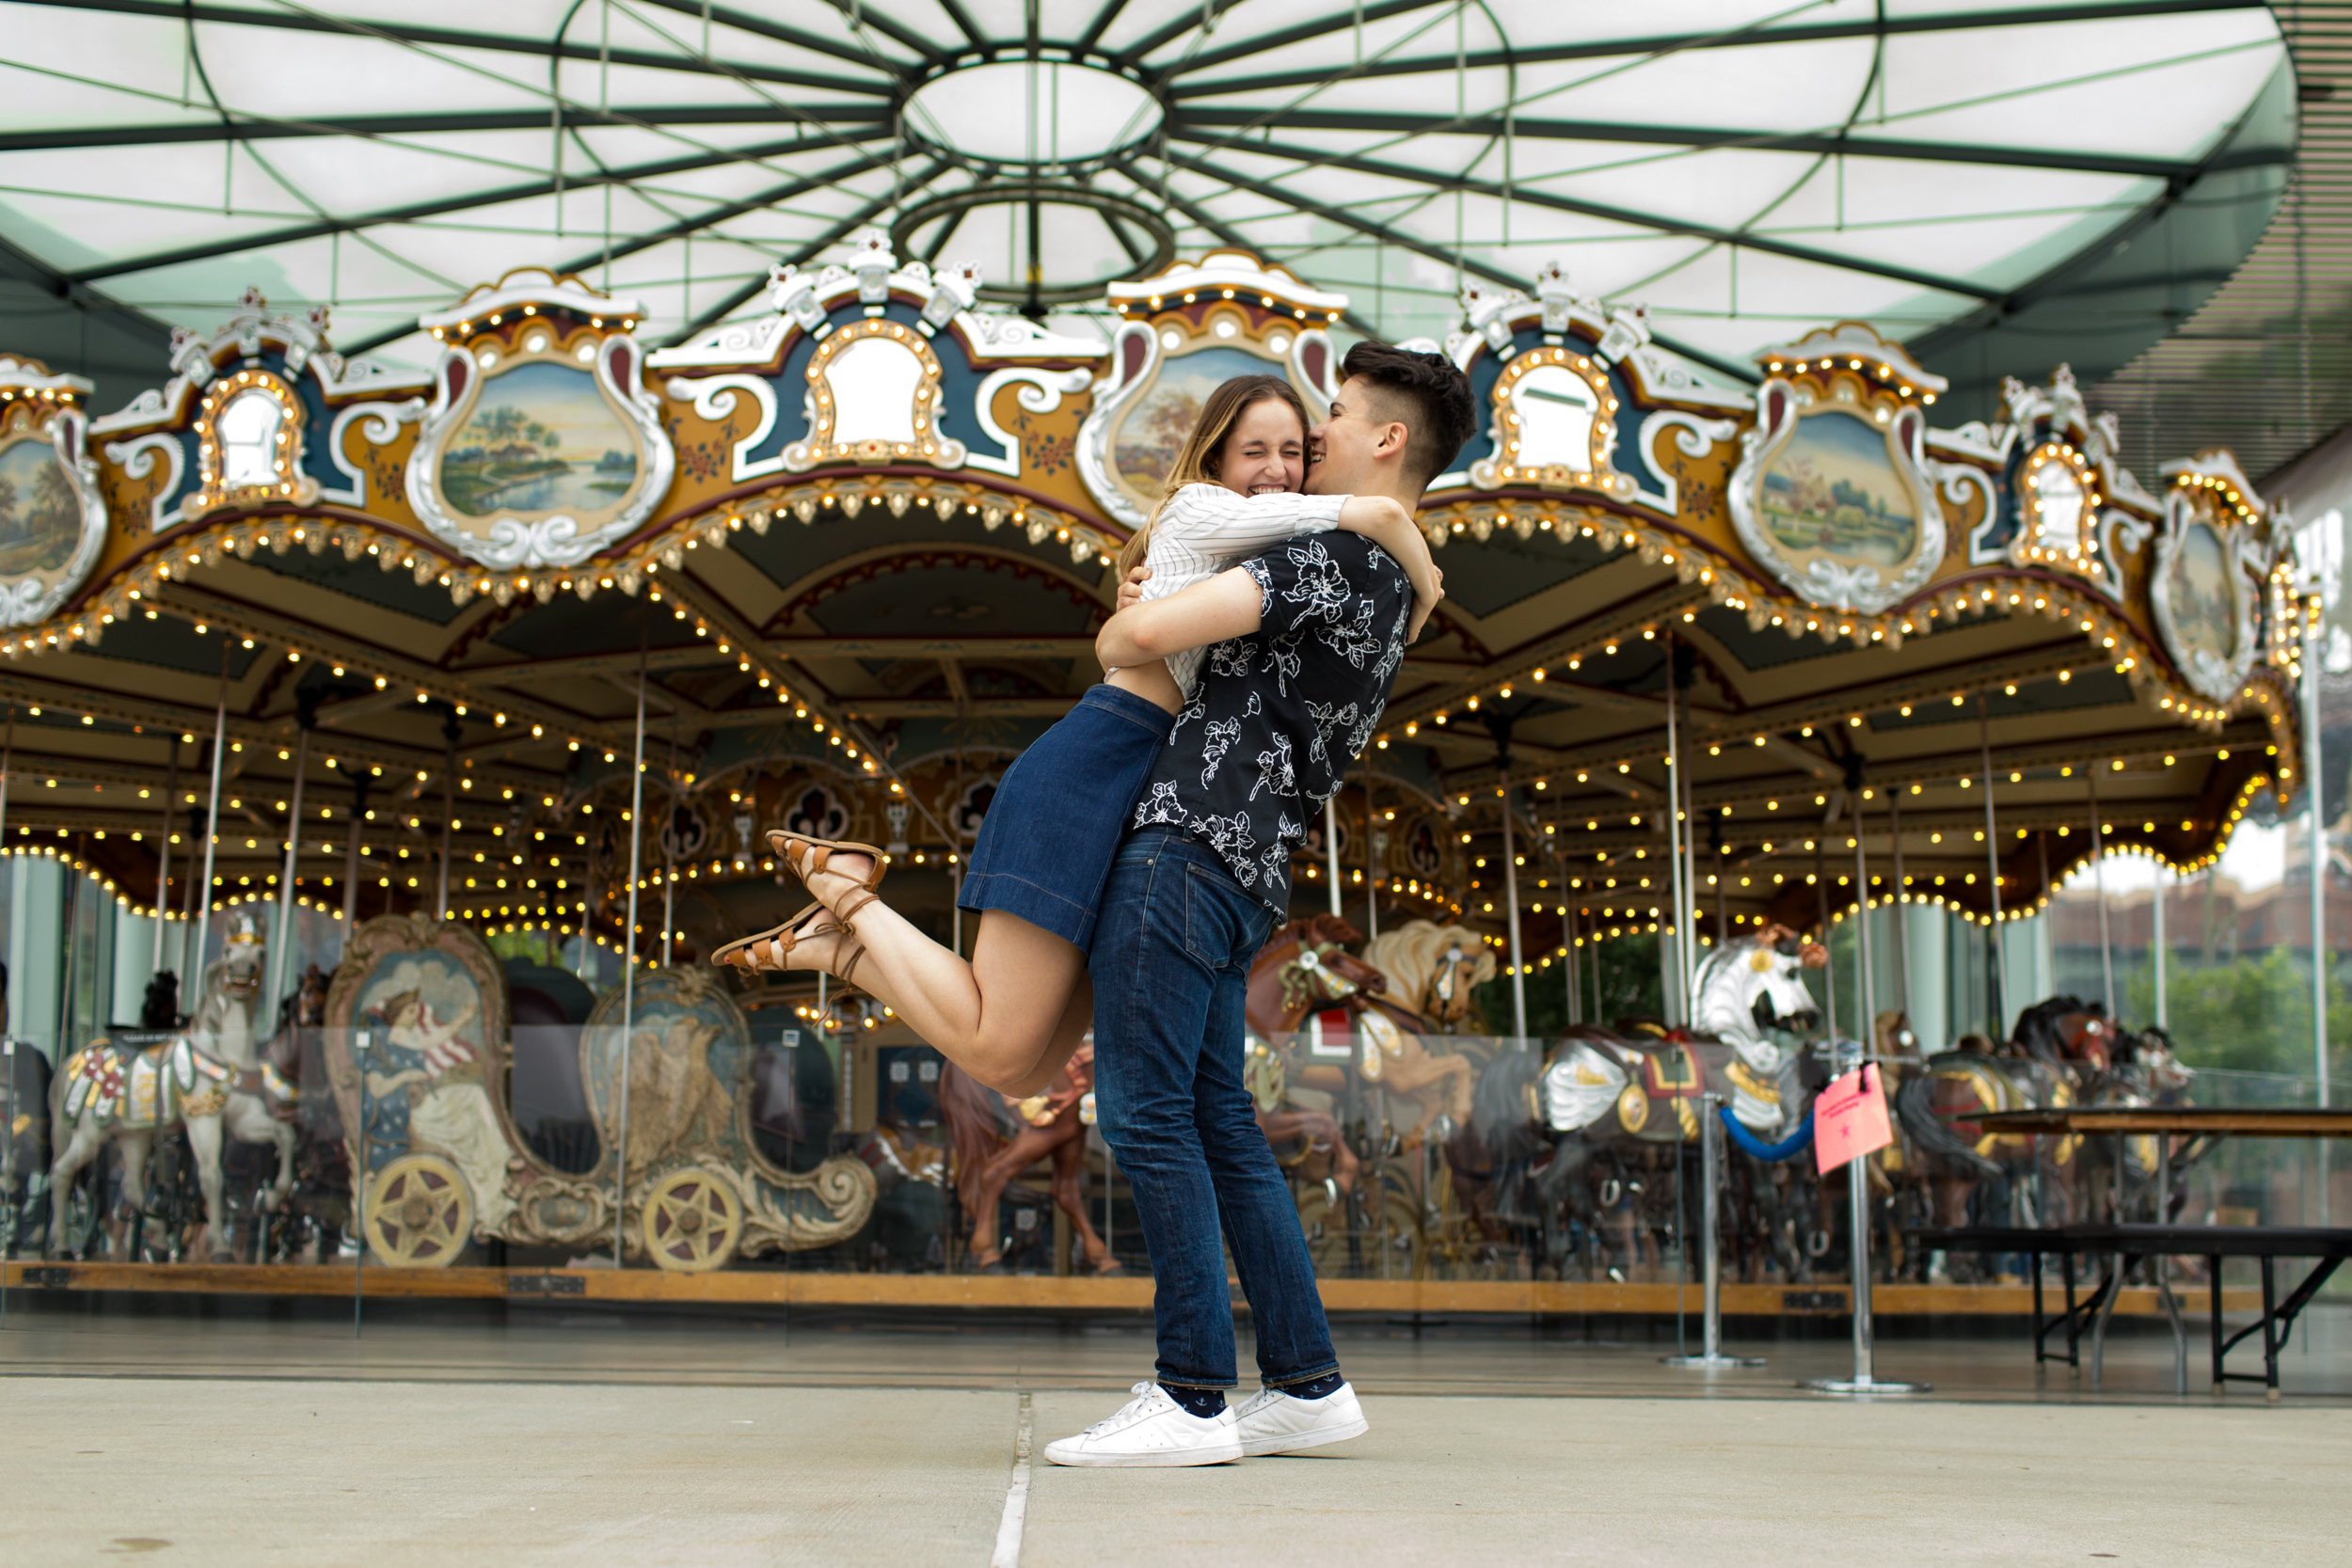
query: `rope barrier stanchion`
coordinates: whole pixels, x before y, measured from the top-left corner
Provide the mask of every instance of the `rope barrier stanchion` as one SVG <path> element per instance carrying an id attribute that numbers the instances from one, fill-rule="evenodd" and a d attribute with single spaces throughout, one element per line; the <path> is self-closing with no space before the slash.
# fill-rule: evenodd
<path id="1" fill-rule="evenodd" d="M 1711 1370 L 1765 1366 L 1764 1357 L 1725 1355 L 1722 1351 L 1719 1191 L 1724 1178 L 1724 1096 L 1712 1092 L 1700 1095 L 1700 1118 L 1702 1161 L 1703 1287 L 1703 1352 L 1698 1354 L 1679 1354 L 1660 1357 L 1669 1367 Z"/>
<path id="2" fill-rule="evenodd" d="M 1931 1384 L 1877 1379 L 1874 1374 L 1873 1314 L 1871 1302 L 1868 1197 L 1866 1155 L 1857 1155 L 1847 1162 L 1851 1208 L 1850 1270 L 1852 1322 L 1853 1371 L 1851 1377 L 1806 1379 L 1798 1386 L 1811 1391 L 1845 1395 L 1903 1395 L 1931 1392 Z M 1867 1057 L 1864 1048 L 1854 1043 L 1850 1053 L 1842 1050 L 1840 1067 L 1847 1071 L 1858 1070 Z"/>

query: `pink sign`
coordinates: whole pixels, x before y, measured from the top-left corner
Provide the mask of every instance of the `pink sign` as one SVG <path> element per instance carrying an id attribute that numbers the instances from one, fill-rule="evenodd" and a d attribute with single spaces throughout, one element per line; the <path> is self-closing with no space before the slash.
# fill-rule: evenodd
<path id="1" fill-rule="evenodd" d="M 1839 1077 L 1824 1089 L 1814 1104 L 1814 1142 L 1819 1170 L 1823 1174 L 1892 1143 L 1893 1137 L 1881 1073 L 1874 1065 L 1867 1065 L 1856 1071 Z"/>

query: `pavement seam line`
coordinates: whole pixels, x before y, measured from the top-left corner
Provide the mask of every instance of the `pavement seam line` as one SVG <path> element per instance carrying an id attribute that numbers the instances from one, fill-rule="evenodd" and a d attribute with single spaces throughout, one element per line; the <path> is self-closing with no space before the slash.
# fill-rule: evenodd
<path id="1" fill-rule="evenodd" d="M 1013 1466 L 989 1568 L 1018 1568 L 1023 1541 L 1029 1480 L 1033 1420 L 1032 1394 L 1025 1392 L 1019 1397 Z"/>

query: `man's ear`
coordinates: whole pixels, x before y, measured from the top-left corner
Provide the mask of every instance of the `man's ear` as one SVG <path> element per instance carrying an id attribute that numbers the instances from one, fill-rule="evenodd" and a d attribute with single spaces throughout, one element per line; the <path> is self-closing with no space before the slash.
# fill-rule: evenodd
<path id="1" fill-rule="evenodd" d="M 1374 456 L 1379 460 L 1388 460 L 1401 456 L 1409 441 L 1410 436 L 1409 428 L 1403 422 L 1391 420 L 1382 426 L 1375 446 Z"/>

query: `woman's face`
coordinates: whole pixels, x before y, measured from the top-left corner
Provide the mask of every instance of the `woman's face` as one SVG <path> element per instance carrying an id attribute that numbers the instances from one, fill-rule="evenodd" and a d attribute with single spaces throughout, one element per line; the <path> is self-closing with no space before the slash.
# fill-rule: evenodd
<path id="1" fill-rule="evenodd" d="M 1305 464 L 1305 433 L 1299 419 L 1284 401 L 1268 397 L 1251 404 L 1242 414 L 1223 444 L 1217 477 L 1223 486 L 1244 495 L 1300 490 Z"/>

